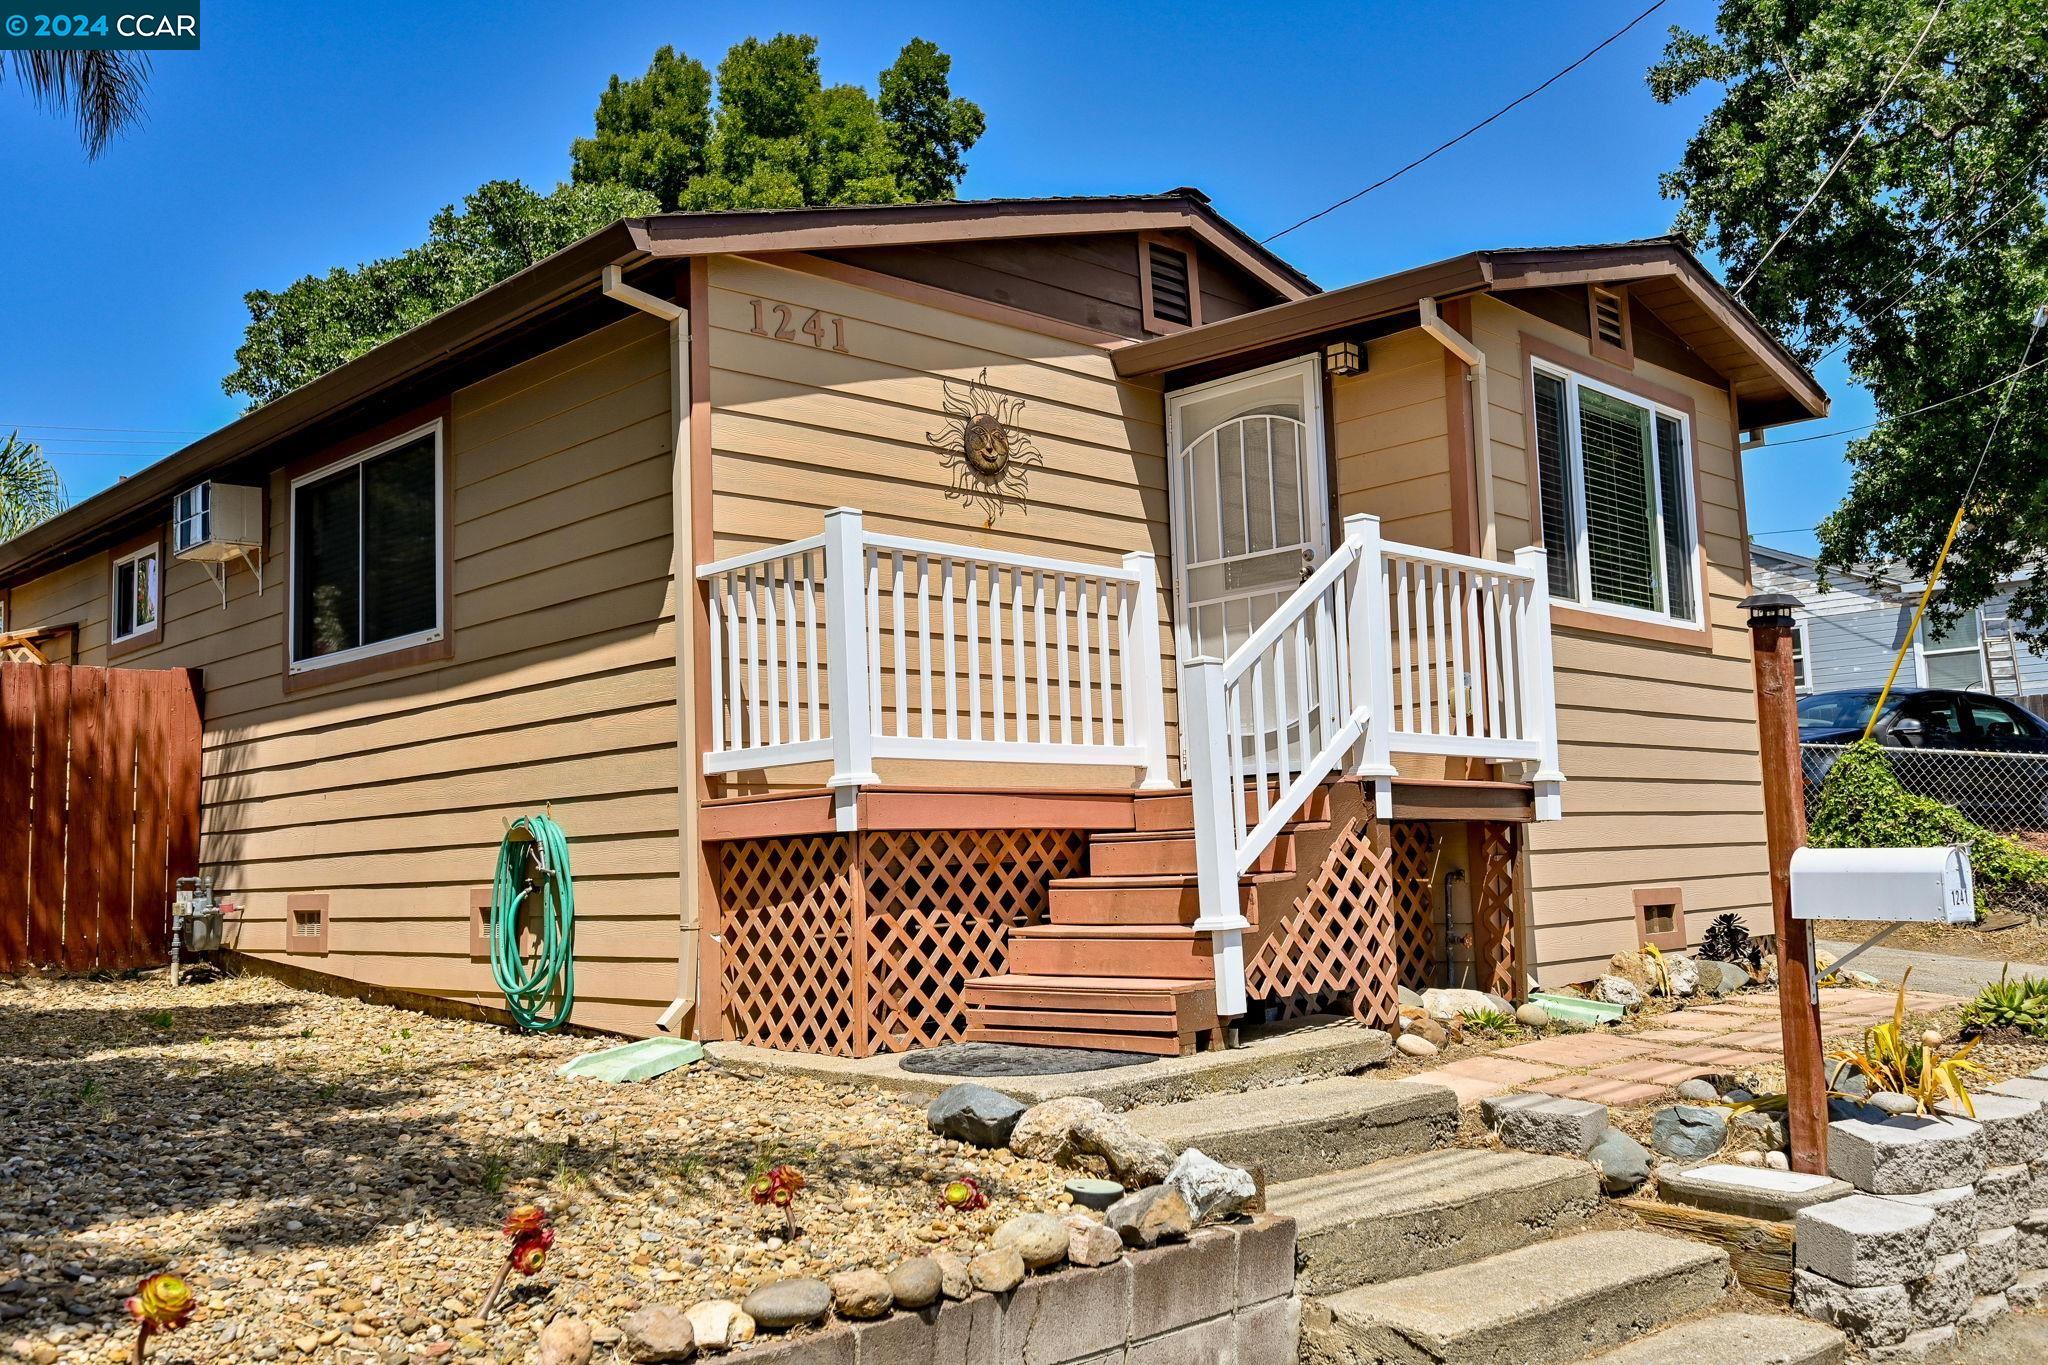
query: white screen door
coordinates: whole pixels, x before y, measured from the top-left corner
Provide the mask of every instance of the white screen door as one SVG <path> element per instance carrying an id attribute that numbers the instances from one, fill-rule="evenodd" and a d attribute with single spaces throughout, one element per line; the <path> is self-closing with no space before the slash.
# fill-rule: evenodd
<path id="1" fill-rule="evenodd" d="M 1323 452 L 1319 358 L 1309 357 L 1168 395 L 1168 443 L 1173 453 L 1172 488 L 1178 656 L 1226 658 L 1259 627 L 1329 552 L 1328 513 Z"/>

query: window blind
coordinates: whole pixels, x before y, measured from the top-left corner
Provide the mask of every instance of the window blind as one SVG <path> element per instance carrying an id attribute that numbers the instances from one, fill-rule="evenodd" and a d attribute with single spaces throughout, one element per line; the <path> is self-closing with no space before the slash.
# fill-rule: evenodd
<path id="1" fill-rule="evenodd" d="M 1557 376 L 1539 371 L 1534 376 L 1534 389 L 1543 540 L 1546 553 L 1551 595 L 1568 600 L 1577 600 L 1577 550 L 1569 462 L 1565 446 L 1565 382 Z"/>
<path id="2" fill-rule="evenodd" d="M 1665 580 L 1669 589 L 1671 615 L 1689 620 L 1694 617 L 1694 550 L 1685 500 L 1686 488 L 1682 425 L 1677 420 L 1659 413 L 1656 419 L 1659 491 L 1665 558 Z"/>
<path id="3" fill-rule="evenodd" d="M 1657 495 L 1648 410 L 1584 387 L 1579 390 L 1579 429 L 1591 595 L 1597 601 L 1654 612 L 1664 611 L 1663 568 L 1658 554 Z"/>

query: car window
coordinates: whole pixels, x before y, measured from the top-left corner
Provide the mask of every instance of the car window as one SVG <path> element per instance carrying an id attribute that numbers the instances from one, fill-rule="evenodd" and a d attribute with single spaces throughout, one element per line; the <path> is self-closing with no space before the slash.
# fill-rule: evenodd
<path id="1" fill-rule="evenodd" d="M 1939 696 L 1920 696 L 1911 698 L 1902 705 L 1900 713 L 1901 717 L 1919 721 L 1923 728 L 1923 743 L 1950 742 L 1959 737 L 1963 729 L 1961 708 L 1955 698 Z"/>
<path id="2" fill-rule="evenodd" d="M 1968 705 L 1969 718 L 1977 737 L 1982 740 L 1994 742 L 2036 737 L 2038 732 L 2026 716 L 1995 700 L 1983 698 L 1972 698 Z"/>

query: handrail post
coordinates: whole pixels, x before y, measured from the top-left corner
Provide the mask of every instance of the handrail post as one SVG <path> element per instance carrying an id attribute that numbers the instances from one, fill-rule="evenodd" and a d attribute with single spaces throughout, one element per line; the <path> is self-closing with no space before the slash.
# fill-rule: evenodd
<path id="1" fill-rule="evenodd" d="M 858 788 L 881 781 L 873 770 L 869 649 L 866 625 L 865 539 L 862 513 L 857 509 L 843 507 L 830 510 L 824 518 L 824 543 L 826 614 L 826 664 L 834 770 L 826 783 L 832 791 L 836 830 L 851 831 L 858 827 Z"/>
<path id="2" fill-rule="evenodd" d="M 1140 790 L 1167 790 L 1174 785 L 1168 771 L 1161 658 L 1162 650 L 1158 578 L 1155 556 L 1149 552 L 1135 552 L 1123 555 L 1123 567 L 1136 581 L 1129 586 L 1133 599 L 1124 641 L 1126 742 L 1139 744 L 1146 756 Z"/>
<path id="3" fill-rule="evenodd" d="M 1235 858 L 1237 809 L 1244 797 L 1233 777 L 1222 661 L 1208 656 L 1183 662 L 1179 676 L 1184 703 L 1183 744 L 1188 755 L 1192 792 L 1199 914 L 1192 927 L 1211 936 L 1218 1016 L 1225 1019 L 1242 1016 L 1246 1009 L 1242 933 L 1249 925 L 1241 913 L 1240 882 Z"/>
<path id="4" fill-rule="evenodd" d="M 1392 649 L 1386 560 L 1380 522 L 1376 515 L 1358 514 L 1345 518 L 1345 543 L 1356 548 L 1358 571 L 1351 602 L 1350 642 L 1353 689 L 1366 711 L 1366 721 L 1353 774 L 1372 782 L 1377 817 L 1384 821 L 1393 818 L 1392 780 L 1398 773 L 1391 760 L 1391 730 L 1393 722 Z"/>
<path id="5" fill-rule="evenodd" d="M 1539 822 L 1562 818 L 1562 785 L 1565 780 L 1560 765 L 1547 560 L 1544 548 L 1532 546 L 1515 551 L 1516 568 L 1530 576 L 1521 651 L 1523 696 L 1528 710 L 1525 722 L 1537 726 L 1542 753 L 1533 776 L 1535 817 Z"/>

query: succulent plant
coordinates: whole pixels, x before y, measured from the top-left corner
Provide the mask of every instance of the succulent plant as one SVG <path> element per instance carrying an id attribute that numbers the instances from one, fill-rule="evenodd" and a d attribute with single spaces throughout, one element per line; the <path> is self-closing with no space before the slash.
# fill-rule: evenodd
<path id="1" fill-rule="evenodd" d="M 951 1209 L 964 1212 L 982 1209 L 988 1207 L 989 1199 L 977 1181 L 970 1177 L 961 1177 L 947 1183 L 942 1192 L 943 1201 Z"/>
<path id="2" fill-rule="evenodd" d="M 784 1164 L 775 1166 L 755 1177 L 748 1187 L 749 1196 L 757 1205 L 775 1207 L 783 1212 L 787 1237 L 793 1241 L 800 1233 L 795 1217 L 794 1208 L 796 1194 L 805 1187 L 804 1177 L 795 1167 Z"/>
<path id="3" fill-rule="evenodd" d="M 124 1310 L 138 1322 L 138 1332 L 132 1359 L 137 1363 L 143 1361 L 150 1337 L 157 1333 L 177 1330 L 188 1322 L 196 1306 L 190 1286 L 181 1276 L 166 1271 L 146 1276 L 139 1284 L 136 1293 L 124 1300 Z"/>
<path id="4" fill-rule="evenodd" d="M 489 1317 L 508 1275 L 516 1269 L 522 1276 L 532 1277 L 543 1269 L 555 1238 L 547 1210 L 536 1203 L 515 1206 L 507 1215 L 501 1232 L 513 1243 L 499 1269 L 479 1315 Z"/>

